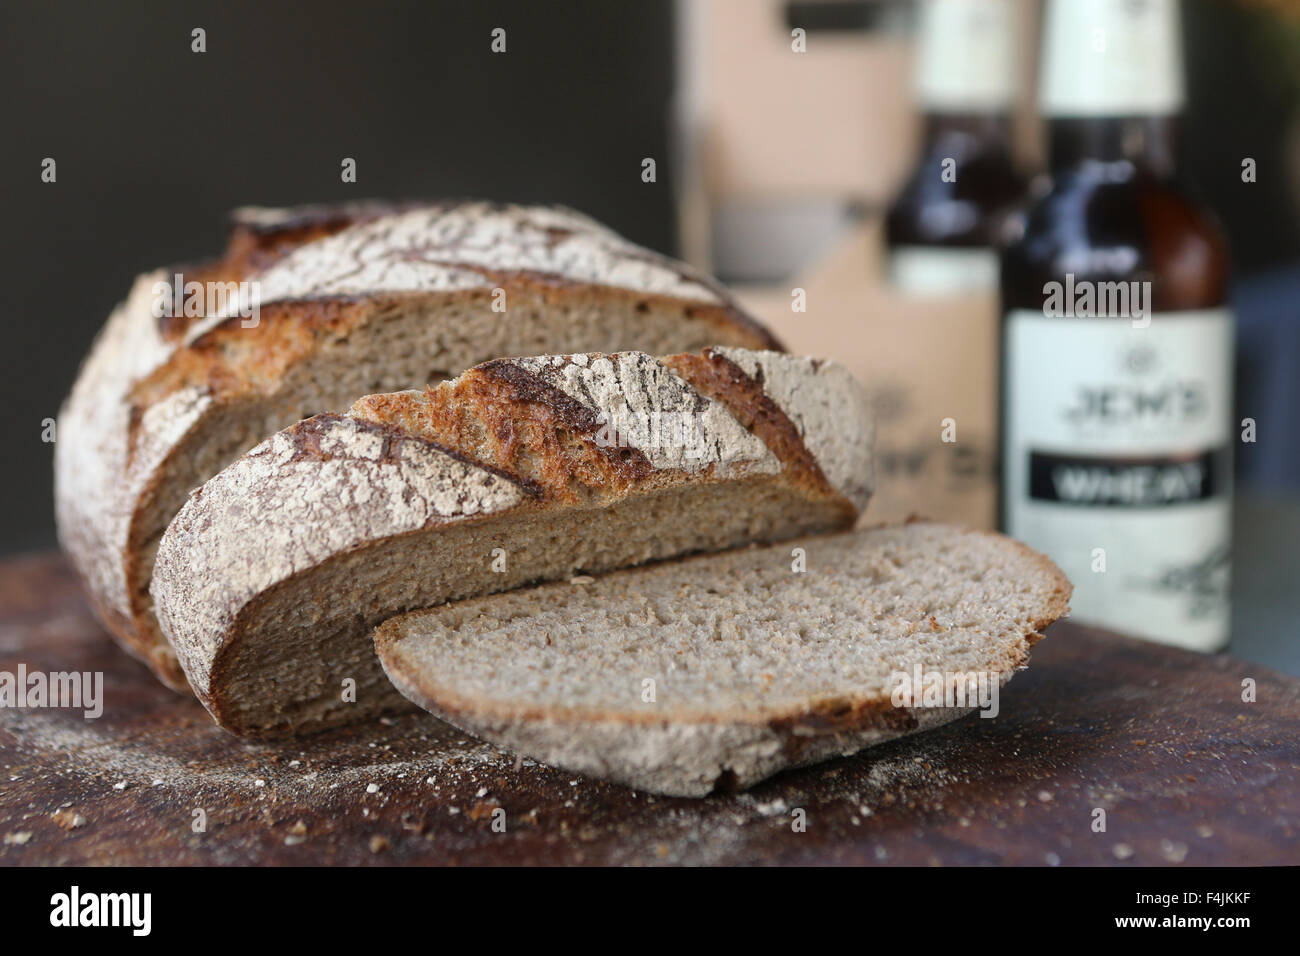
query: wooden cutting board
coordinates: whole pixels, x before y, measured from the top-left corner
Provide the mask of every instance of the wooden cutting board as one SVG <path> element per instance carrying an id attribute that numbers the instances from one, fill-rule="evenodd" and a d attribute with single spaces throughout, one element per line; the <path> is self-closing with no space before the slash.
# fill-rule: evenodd
<path id="1" fill-rule="evenodd" d="M 112 644 L 92 618 L 71 572 L 57 555 L 0 561 L 0 671 L 102 670 L 106 707 L 98 720 L 71 710 L 0 709 L 0 864 L 504 864 L 521 863 L 698 864 L 1293 864 L 1300 863 L 1300 680 L 1230 658 L 1195 655 L 1064 622 L 1034 649 L 1032 666 L 1004 689 L 997 719 L 970 717 L 934 731 L 814 768 L 782 775 L 746 793 L 695 800 L 654 797 L 521 761 L 416 712 L 283 745 L 247 744 L 214 727 L 196 702 L 166 690 Z M 1256 703 L 1242 702 L 1242 680 L 1255 680 Z M 1105 811 L 1105 832 L 1095 832 L 1098 810 Z"/>

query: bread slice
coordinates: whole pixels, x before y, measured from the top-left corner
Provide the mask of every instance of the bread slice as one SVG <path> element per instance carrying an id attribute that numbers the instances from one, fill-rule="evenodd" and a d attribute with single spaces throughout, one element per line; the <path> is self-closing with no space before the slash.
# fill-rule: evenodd
<path id="1" fill-rule="evenodd" d="M 580 214 L 560 209 L 475 203 L 413 204 L 360 203 L 288 210 L 240 210 L 226 255 L 214 263 L 159 270 L 141 277 L 101 332 L 59 417 L 55 467 L 58 532 L 105 626 L 171 686 L 185 686 L 178 663 L 157 627 L 148 592 L 157 541 L 188 492 L 272 433 L 312 414 L 344 411 L 357 397 L 441 381 L 487 359 L 508 355 L 634 349 L 663 354 L 719 345 L 779 348 L 771 336 L 743 313 L 717 284 L 687 267 L 637 247 Z M 238 315 L 239 298 L 209 313 L 205 296 L 192 315 L 154 316 L 158 285 L 172 286 L 178 274 L 182 283 L 248 283 L 260 293 L 257 321 Z"/>
<path id="2" fill-rule="evenodd" d="M 698 557 L 444 605 L 395 618 L 377 629 L 375 643 L 388 677 L 407 698 L 469 733 L 564 769 L 668 795 L 701 796 L 717 788 L 743 788 L 785 768 L 808 764 L 941 724 L 970 712 L 966 707 L 893 706 L 896 672 L 984 673 L 998 687 L 1026 665 L 1029 649 L 1046 627 L 1066 613 L 1071 586 L 1049 559 L 1002 535 L 927 523 L 911 523 Z"/>
<path id="3" fill-rule="evenodd" d="M 258 446 L 195 492 L 163 535 L 151 586 L 162 627 L 195 691 L 219 724 L 241 735 L 266 736 L 318 729 L 405 704 L 382 674 L 369 639 L 373 627 L 397 613 L 461 598 L 689 553 L 852 526 L 872 490 L 871 419 L 864 390 L 840 365 L 777 353 L 718 348 L 659 359 L 637 352 L 494 360 L 434 389 L 362 398 L 346 416 L 324 415 L 297 424 Z"/>

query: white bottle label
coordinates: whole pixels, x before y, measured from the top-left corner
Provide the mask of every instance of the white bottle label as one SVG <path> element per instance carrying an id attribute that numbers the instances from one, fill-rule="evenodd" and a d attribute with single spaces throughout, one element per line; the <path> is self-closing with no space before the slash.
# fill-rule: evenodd
<path id="1" fill-rule="evenodd" d="M 1060 318 L 1029 310 L 1012 310 L 1004 327 L 1003 503 L 1007 533 L 1052 557 L 1073 582 L 1072 617 L 1160 642 L 1206 651 L 1222 648 L 1230 635 L 1228 594 L 1231 500 L 1233 319 L 1229 310 L 1218 309 L 1150 314 L 1149 325 L 1118 318 Z"/>
<path id="2" fill-rule="evenodd" d="M 889 279 L 897 291 L 913 295 L 938 296 L 974 291 L 991 291 L 997 286 L 999 266 L 997 253 L 987 248 L 950 248 L 927 246 L 898 246 L 889 253 Z"/>
<path id="3" fill-rule="evenodd" d="M 1019 20 L 1022 4 L 1017 0 L 924 0 L 921 4 L 915 65 L 916 94 L 921 109 L 932 112 L 1002 112 L 1011 108 L 1018 85 Z"/>
<path id="4" fill-rule="evenodd" d="M 1179 0 L 1052 0 L 1046 11 L 1043 69 L 1040 85 L 1040 111 L 1048 117 L 1080 117 L 1175 114 L 1181 110 L 1184 98 Z"/>

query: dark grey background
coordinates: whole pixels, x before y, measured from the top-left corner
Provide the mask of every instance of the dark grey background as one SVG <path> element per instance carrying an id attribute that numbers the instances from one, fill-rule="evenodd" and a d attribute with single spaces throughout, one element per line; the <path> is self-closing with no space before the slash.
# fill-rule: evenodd
<path id="1" fill-rule="evenodd" d="M 40 421 L 55 415 L 96 330 L 139 272 L 164 264 L 208 257 L 224 245 L 226 212 L 235 206 L 368 197 L 472 196 L 572 204 L 650 247 L 672 250 L 673 219 L 670 170 L 660 161 L 656 185 L 641 182 L 641 158 L 665 155 L 672 72 L 671 5 L 661 3 L 605 2 L 435 3 L 183 3 L 8 3 L 0 11 L 0 80 L 3 138 L 5 317 L 0 329 L 4 400 L 0 429 L 0 552 L 53 545 L 51 447 L 40 441 Z M 340 183 L 340 161 L 347 155 L 358 160 L 358 183 Z M 507 30 L 507 54 L 490 53 L 490 31 L 499 25 Z M 47 156 L 57 159 L 57 184 L 40 183 L 40 163 Z M 190 52 L 190 30 L 207 29 L 207 53 Z"/>
<path id="2" fill-rule="evenodd" d="M 5 189 L 2 265 L 7 307 L 0 331 L 4 412 L 0 417 L 0 552 L 52 546 L 51 447 L 40 441 L 41 420 L 55 415 L 95 331 L 139 271 L 211 255 L 223 246 L 225 213 L 234 206 L 368 197 L 469 196 L 564 203 L 580 208 L 646 245 L 672 253 L 674 231 L 671 163 L 660 161 L 658 184 L 640 182 L 641 157 L 667 157 L 673 79 L 672 4 L 664 0 L 409 2 L 38 3 L 9 1 L 0 10 L 0 179 Z M 1187 43 L 1192 108 L 1185 124 L 1184 165 L 1228 226 L 1240 274 L 1247 278 L 1300 260 L 1294 185 L 1285 176 L 1284 136 L 1300 85 L 1294 82 L 1300 31 L 1288 34 L 1224 0 L 1188 0 Z M 820 5 L 794 3 L 778 26 L 815 21 Z M 1240 160 L 1249 154 L 1259 162 L 1259 182 L 1240 183 Z M 58 162 L 58 183 L 40 183 L 40 162 L 48 155 Z M 358 160 L 359 183 L 340 183 L 342 157 Z M 508 53 L 490 53 L 490 30 L 507 28 Z M 190 30 L 207 29 L 207 53 L 190 52 Z M 1282 321 L 1292 315 L 1284 293 Z"/>

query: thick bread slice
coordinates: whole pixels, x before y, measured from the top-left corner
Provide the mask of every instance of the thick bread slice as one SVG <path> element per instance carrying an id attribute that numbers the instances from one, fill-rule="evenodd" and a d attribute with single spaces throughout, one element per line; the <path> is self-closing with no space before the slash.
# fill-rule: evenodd
<path id="1" fill-rule="evenodd" d="M 172 686 L 185 686 L 178 663 L 157 628 L 148 593 L 156 543 L 188 492 L 274 431 L 316 413 L 344 410 L 359 396 L 442 381 L 479 362 L 505 355 L 638 349 L 660 354 L 720 345 L 779 348 L 711 279 L 629 243 L 586 217 L 566 210 L 481 203 L 411 204 L 356 203 L 343 206 L 238 211 L 229 248 L 217 263 L 160 270 L 140 277 L 97 340 L 60 415 L 55 470 L 59 533 L 106 627 Z M 178 274 L 182 283 L 256 283 L 260 301 L 256 324 L 238 315 L 239 298 L 208 315 L 206 302 L 186 301 L 196 314 L 154 316 L 158 285 L 171 286 Z"/>
<path id="2" fill-rule="evenodd" d="M 872 490 L 871 419 L 863 388 L 839 365 L 771 352 L 713 349 L 660 359 L 634 352 L 494 360 L 432 389 L 360 399 L 347 416 L 320 416 L 293 426 L 258 446 L 192 495 L 162 538 L 151 586 L 160 621 L 195 691 L 220 725 L 242 735 L 271 735 L 322 728 L 403 704 L 374 658 L 370 630 L 394 614 L 455 599 L 705 550 L 852 526 Z M 356 682 L 355 702 L 342 699 L 347 679 Z"/>
<path id="3" fill-rule="evenodd" d="M 970 709 L 893 706 L 895 672 L 985 673 L 998 687 L 1023 667 L 1042 630 L 1066 613 L 1071 586 L 1051 561 L 1008 538 L 935 524 L 912 523 L 674 561 L 605 575 L 587 583 L 554 584 L 450 604 L 393 619 L 376 630 L 376 648 L 390 679 L 409 699 L 473 735 L 556 766 L 655 792 L 699 797 L 718 787 L 746 787 L 782 769 L 807 764 L 945 723 Z M 793 572 L 792 549 L 804 549 L 806 572 Z"/>

